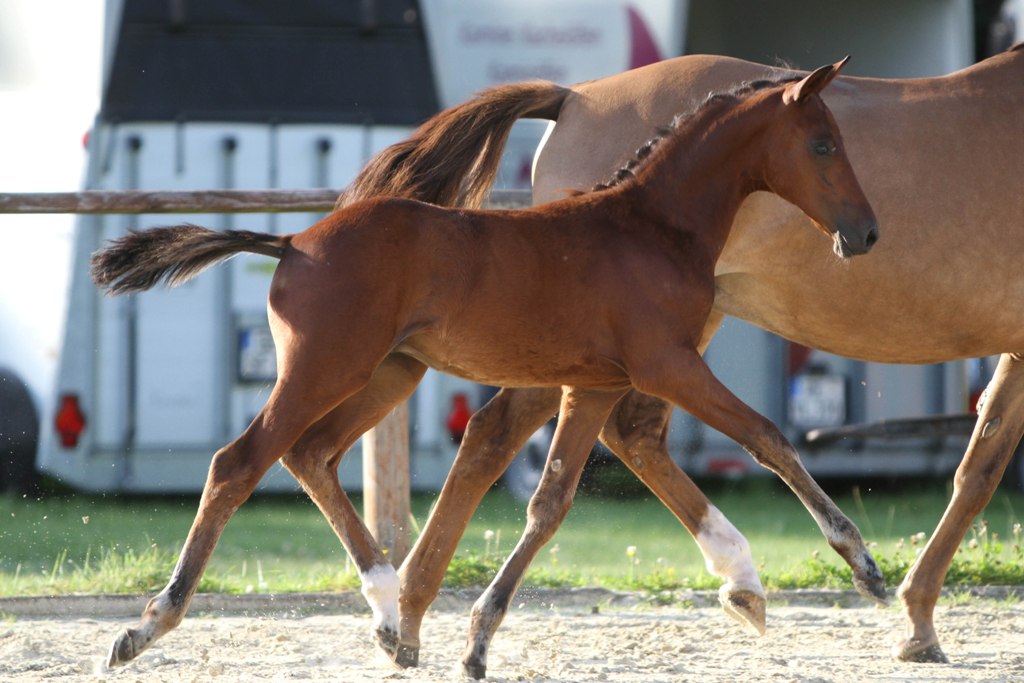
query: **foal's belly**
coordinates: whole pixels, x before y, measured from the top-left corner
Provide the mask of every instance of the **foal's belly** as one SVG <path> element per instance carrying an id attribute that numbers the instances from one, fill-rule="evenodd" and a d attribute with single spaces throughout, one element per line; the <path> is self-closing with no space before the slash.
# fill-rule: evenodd
<path id="1" fill-rule="evenodd" d="M 567 344 L 551 345 L 539 344 L 539 340 L 510 337 L 486 339 L 443 338 L 431 333 L 420 333 L 408 338 L 396 347 L 395 351 L 414 358 L 435 370 L 484 384 L 507 387 L 572 386 L 611 390 L 627 388 L 630 384 L 628 375 L 619 361 L 584 345 Z"/>

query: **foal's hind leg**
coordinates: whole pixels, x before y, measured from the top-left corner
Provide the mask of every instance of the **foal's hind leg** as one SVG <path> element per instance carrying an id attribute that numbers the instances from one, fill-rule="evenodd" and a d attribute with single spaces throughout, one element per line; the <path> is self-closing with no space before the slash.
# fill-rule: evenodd
<path id="1" fill-rule="evenodd" d="M 496 577 L 473 606 L 470 631 L 462 662 L 464 674 L 479 679 L 485 676 L 488 645 L 507 611 L 512 598 L 530 563 L 542 546 L 550 540 L 570 508 L 583 466 L 601 428 L 621 393 L 595 392 L 568 388 L 563 398 L 558 424 L 542 478 L 528 506 L 526 527 L 516 547 L 506 560 Z"/>
<path id="2" fill-rule="evenodd" d="M 424 613 L 437 595 L 458 543 L 483 496 L 499 478 L 520 448 L 534 432 L 557 412 L 562 392 L 559 388 L 504 389 L 473 415 L 441 492 L 421 535 L 400 569 L 401 588 L 399 602 L 401 642 L 395 663 L 407 667 L 417 665 L 420 644 L 419 634 Z"/>
<path id="3" fill-rule="evenodd" d="M 941 649 L 933 623 L 933 611 L 950 564 L 969 527 L 989 502 L 1024 431 L 1024 356 L 1016 354 L 1003 354 L 987 390 L 966 454 L 955 475 L 953 494 L 946 510 L 933 535 L 900 586 L 898 594 L 904 605 L 909 623 L 908 638 L 895 647 L 893 655 L 902 660 L 920 662 L 946 662 L 946 658 Z"/>
<path id="4" fill-rule="evenodd" d="M 248 498 L 261 478 L 273 464 L 321 414 L 315 407 L 329 401 L 328 396 L 334 396 L 333 405 L 350 393 L 343 386 L 334 388 L 329 394 L 305 389 L 302 382 L 290 382 L 279 379 L 265 407 L 240 437 L 216 453 L 213 458 L 195 519 L 169 583 L 147 606 L 138 625 L 123 631 L 114 641 L 108 659 L 108 667 L 123 664 L 135 658 L 155 640 L 178 625 L 184 616 L 204 570 L 224 527 L 237 508 Z"/>
<path id="5" fill-rule="evenodd" d="M 829 544 L 852 567 L 855 587 L 864 595 L 884 605 L 886 599 L 883 576 L 874 559 L 866 547 L 858 529 L 817 484 L 803 466 L 796 451 L 774 424 L 743 403 L 718 381 L 697 353 L 690 350 L 655 364 L 646 365 L 647 369 L 632 373 L 634 384 L 645 392 L 664 397 L 736 441 L 747 450 L 758 463 L 776 473 L 796 494 L 815 520 Z M 677 372 L 666 372 L 665 368 L 675 368 Z"/>
<path id="6" fill-rule="evenodd" d="M 661 399 L 631 391 L 617 405 L 602 431 L 601 439 L 675 515 L 695 539 L 704 557 L 709 572 L 726 580 L 719 590 L 719 599 L 726 612 L 740 623 L 747 625 L 759 634 L 765 632 L 765 593 L 754 566 L 748 542 L 710 501 L 672 459 L 667 449 L 666 441 L 672 406 Z"/>
<path id="7" fill-rule="evenodd" d="M 393 658 L 397 650 L 399 629 L 397 606 L 399 576 L 384 555 L 340 485 L 337 470 L 340 460 L 359 437 L 385 417 L 396 404 L 408 398 L 420 381 L 426 368 L 417 361 L 405 356 L 391 355 L 379 366 L 366 386 L 313 425 L 282 458 L 282 463 L 296 478 L 327 519 L 360 572 L 363 593 L 374 615 L 374 632 L 379 646 Z"/>

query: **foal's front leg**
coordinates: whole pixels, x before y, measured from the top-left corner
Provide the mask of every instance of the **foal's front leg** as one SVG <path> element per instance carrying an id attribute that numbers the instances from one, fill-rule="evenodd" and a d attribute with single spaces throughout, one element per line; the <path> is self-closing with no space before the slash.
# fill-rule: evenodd
<path id="1" fill-rule="evenodd" d="M 684 350 L 669 358 L 663 357 L 631 373 L 635 385 L 645 392 L 666 398 L 704 422 L 738 442 L 758 463 L 776 473 L 795 493 L 815 520 L 830 546 L 846 561 L 853 571 L 854 584 L 861 594 L 882 604 L 887 602 L 883 576 L 856 526 L 835 504 L 806 471 L 795 449 L 775 425 L 742 402 L 717 380 L 699 355 L 694 350 Z"/>
<path id="2" fill-rule="evenodd" d="M 570 508 L 583 466 L 600 430 L 622 392 L 596 392 L 567 388 L 563 396 L 558 423 L 541 481 L 528 506 L 526 527 L 516 547 L 506 560 L 493 581 L 473 606 L 468 640 L 462 661 L 464 675 L 479 679 L 485 677 L 487 653 L 490 641 L 507 611 L 512 598 L 532 560 L 543 545 L 550 540 Z"/>
<path id="3" fill-rule="evenodd" d="M 719 591 L 719 600 L 727 614 L 761 635 L 765 632 L 766 598 L 746 539 L 710 501 L 669 455 L 666 442 L 672 407 L 662 399 L 631 391 L 619 402 L 602 431 L 600 438 L 666 506 L 688 530 L 697 542 L 710 573 L 725 580 Z"/>

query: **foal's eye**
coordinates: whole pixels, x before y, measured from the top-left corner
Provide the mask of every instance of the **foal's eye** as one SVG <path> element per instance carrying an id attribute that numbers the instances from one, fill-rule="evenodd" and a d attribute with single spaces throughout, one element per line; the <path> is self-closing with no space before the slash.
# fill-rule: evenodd
<path id="1" fill-rule="evenodd" d="M 830 140 L 824 140 L 814 143 L 813 148 L 815 154 L 822 156 L 828 156 L 832 154 L 836 151 L 836 145 Z"/>

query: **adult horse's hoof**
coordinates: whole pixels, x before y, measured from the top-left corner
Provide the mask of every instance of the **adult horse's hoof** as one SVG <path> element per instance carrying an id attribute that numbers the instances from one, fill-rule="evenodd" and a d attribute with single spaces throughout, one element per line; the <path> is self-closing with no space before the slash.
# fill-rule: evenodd
<path id="1" fill-rule="evenodd" d="M 719 593 L 719 600 L 725 612 L 742 625 L 749 627 L 759 636 L 764 634 L 766 629 L 766 601 L 764 596 L 749 590 L 728 590 L 723 589 Z"/>
<path id="2" fill-rule="evenodd" d="M 397 661 L 399 646 L 399 639 L 397 631 L 393 629 L 385 627 L 379 627 L 374 630 L 374 633 L 378 647 L 393 661 Z"/>
<path id="3" fill-rule="evenodd" d="M 482 679 L 486 677 L 486 664 L 475 662 L 462 662 L 462 676 L 478 680 Z"/>
<path id="4" fill-rule="evenodd" d="M 394 661 L 395 664 L 403 668 L 418 667 L 418 661 L 419 645 L 407 644 L 399 642 Z"/>
<path id="5" fill-rule="evenodd" d="M 893 647 L 893 654 L 894 658 L 901 661 L 917 663 L 949 663 L 948 659 L 937 642 L 925 644 L 918 639 L 910 638 Z"/>
<path id="6" fill-rule="evenodd" d="M 112 668 L 127 663 L 137 656 L 131 629 L 125 629 L 115 638 L 110 651 L 107 664 L 108 668 Z"/>

